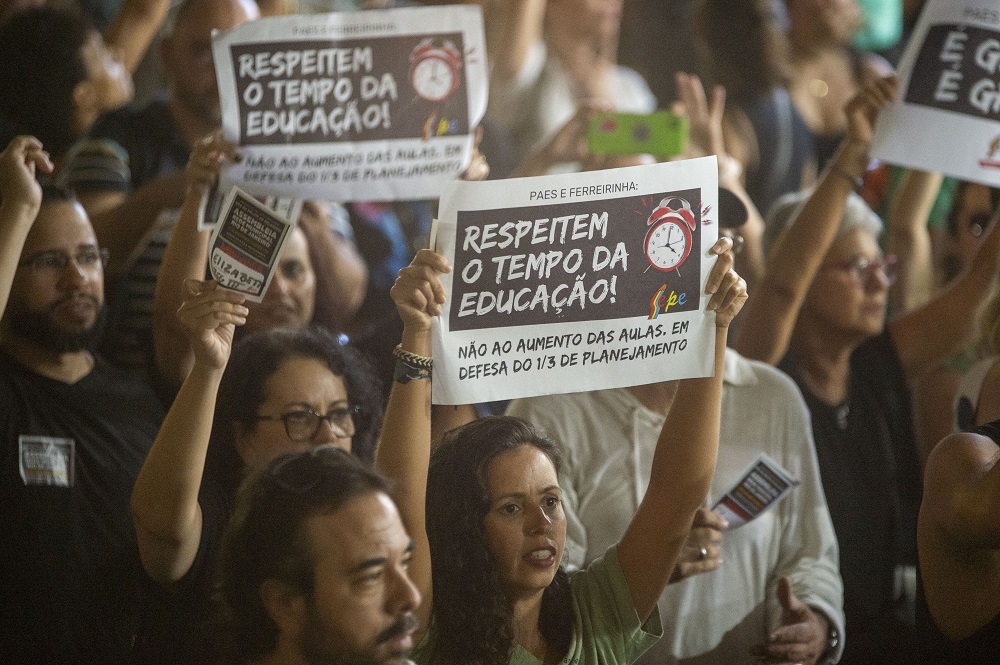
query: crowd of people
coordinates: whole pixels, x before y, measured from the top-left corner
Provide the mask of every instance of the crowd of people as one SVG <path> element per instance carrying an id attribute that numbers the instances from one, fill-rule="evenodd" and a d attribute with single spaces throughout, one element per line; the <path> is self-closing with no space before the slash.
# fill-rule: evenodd
<path id="1" fill-rule="evenodd" d="M 714 325 L 713 376 L 455 407 L 431 406 L 433 321 L 444 312 L 449 261 L 426 246 L 437 201 L 305 201 L 261 303 L 206 279 L 210 232 L 198 228 L 205 200 L 241 149 L 224 138 L 211 41 L 213 32 L 304 9 L 367 10 L 452 2 L 232 0 L 0 1 L 0 492 L 7 535 L 0 544 L 0 662 L 18 663 L 319 665 L 400 663 L 784 665 L 993 663 L 1000 640 L 1000 379 L 1000 190 L 873 161 L 871 150 L 879 114 L 901 96 L 893 66 L 904 41 L 866 52 L 857 37 L 863 25 L 895 15 L 905 36 L 924 3 L 914 0 L 481 0 L 490 65 L 490 100 L 464 179 L 501 179 L 651 164 L 651 155 L 597 155 L 586 139 L 591 117 L 607 109 L 640 114 L 666 108 L 686 118 L 690 136 L 682 158 L 716 156 L 720 186 L 741 211 L 711 248 L 703 302 Z M 712 507 L 763 453 L 796 483 L 777 505 L 737 528 Z M 663 34 L 685 34 L 691 49 L 667 51 Z"/>

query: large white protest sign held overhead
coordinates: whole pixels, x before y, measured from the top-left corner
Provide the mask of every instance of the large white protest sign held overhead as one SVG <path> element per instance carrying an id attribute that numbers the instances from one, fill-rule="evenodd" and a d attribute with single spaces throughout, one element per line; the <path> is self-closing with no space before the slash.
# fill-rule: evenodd
<path id="1" fill-rule="evenodd" d="M 455 178 L 470 161 L 475 129 L 486 110 L 488 81 L 481 11 L 478 6 L 450 6 L 339 13 L 259 19 L 213 36 L 213 52 L 218 80 L 225 138 L 239 145 L 242 160 L 222 174 L 223 191 L 233 184 L 255 195 L 285 194 L 302 198 L 344 201 L 437 198 L 442 182 Z"/>
<path id="2" fill-rule="evenodd" d="M 963 179 L 1000 187 L 1000 0 L 929 0 L 912 35 L 900 64 L 901 88 L 898 102 L 880 114 L 872 154 L 879 159 L 913 168 L 941 172 Z"/>
<path id="3" fill-rule="evenodd" d="M 715 259 L 706 254 L 718 236 L 717 162 L 711 158 L 585 173 L 485 182 L 449 182 L 442 195 L 436 249 L 452 262 L 454 270 L 442 279 L 449 295 L 442 316 L 435 318 L 433 402 L 441 404 L 458 404 L 637 385 L 671 379 L 710 375 L 713 369 L 714 313 L 705 313 L 704 285 Z"/>

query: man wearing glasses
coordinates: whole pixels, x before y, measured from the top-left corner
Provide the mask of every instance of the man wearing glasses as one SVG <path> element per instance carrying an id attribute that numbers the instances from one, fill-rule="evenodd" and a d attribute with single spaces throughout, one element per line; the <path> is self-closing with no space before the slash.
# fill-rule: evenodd
<path id="1" fill-rule="evenodd" d="M 67 193 L 38 186 L 35 171 L 51 172 L 52 165 L 37 139 L 18 136 L 0 155 L 0 412 L 0 496 L 5 512 L 5 532 L 0 547 L 0 585 L 11 599 L 0 608 L 0 658 L 9 663 L 66 662 L 125 663 L 137 628 L 137 586 L 139 573 L 128 507 L 129 491 L 162 418 L 162 409 L 151 390 L 114 370 L 91 352 L 103 320 L 103 266 L 105 259 L 84 211 Z"/>

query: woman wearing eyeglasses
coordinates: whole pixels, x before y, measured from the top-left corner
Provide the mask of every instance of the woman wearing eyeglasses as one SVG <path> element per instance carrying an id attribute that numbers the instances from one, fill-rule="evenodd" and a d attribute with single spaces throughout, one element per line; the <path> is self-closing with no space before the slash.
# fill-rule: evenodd
<path id="1" fill-rule="evenodd" d="M 231 501 L 246 471 L 262 468 L 278 456 L 332 443 L 370 463 L 381 418 L 381 398 L 366 364 L 356 352 L 340 345 L 334 335 L 318 328 L 276 329 L 251 333 L 232 349 L 235 327 L 244 323 L 247 313 L 242 297 L 211 282 L 187 281 L 179 317 L 194 353 L 194 362 L 139 474 L 131 498 L 141 563 L 151 579 L 149 618 L 137 644 L 138 662 L 210 663 L 212 571 L 218 545 L 231 514 Z"/>
<path id="2" fill-rule="evenodd" d="M 772 247 L 760 285 L 748 302 L 736 348 L 746 356 L 775 364 L 791 375 L 801 389 L 811 412 L 814 438 L 827 501 L 839 542 L 848 637 L 841 664 L 912 662 L 915 647 L 912 620 L 917 515 L 921 493 L 921 462 L 915 437 L 909 385 L 972 337 L 975 313 L 1000 266 L 1000 234 L 991 229 L 967 272 L 947 289 L 922 306 L 885 323 L 887 293 L 897 274 L 894 259 L 883 255 L 877 240 L 882 223 L 853 193 L 866 171 L 877 112 L 895 99 L 896 81 L 889 77 L 868 85 L 847 105 L 850 133 L 813 192 L 785 205 L 787 216 L 793 218 Z"/>

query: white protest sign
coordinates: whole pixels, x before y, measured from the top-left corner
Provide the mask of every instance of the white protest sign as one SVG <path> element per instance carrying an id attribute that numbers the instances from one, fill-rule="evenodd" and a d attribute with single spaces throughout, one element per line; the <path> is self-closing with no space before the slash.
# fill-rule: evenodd
<path id="1" fill-rule="evenodd" d="M 234 184 L 255 195 L 282 194 L 308 199 L 345 201 L 438 198 L 442 182 L 455 178 L 469 164 L 476 128 L 486 111 L 488 80 L 481 11 L 478 6 L 445 6 L 269 18 L 251 21 L 214 36 L 212 46 L 219 86 L 224 136 L 240 146 L 241 161 L 221 174 L 224 185 Z"/>
<path id="2" fill-rule="evenodd" d="M 222 206 L 222 212 L 216 225 L 209 244 L 209 263 L 213 278 L 223 287 L 244 294 L 251 302 L 261 302 L 268 287 L 293 226 L 266 206 L 238 188 L 233 187 Z"/>
<path id="3" fill-rule="evenodd" d="M 901 88 L 898 101 L 880 114 L 872 150 L 873 156 L 881 160 L 923 170 L 938 171 L 963 179 L 1000 187 L 1000 57 L 1000 0 L 930 0 L 925 7 L 900 63 Z"/>
<path id="4" fill-rule="evenodd" d="M 483 182 L 452 182 L 442 191 L 436 248 L 455 268 L 442 278 L 448 295 L 443 314 L 435 319 L 433 402 L 440 404 L 460 404 L 635 385 L 713 373 L 714 313 L 705 313 L 704 287 L 714 258 L 706 255 L 718 235 L 717 162 L 711 158 L 585 173 Z"/>
<path id="5" fill-rule="evenodd" d="M 714 506 L 713 510 L 726 519 L 729 524 L 729 529 L 734 529 L 751 521 L 774 506 L 787 496 L 800 483 L 776 461 L 765 453 L 762 454 L 749 466 L 740 479 Z"/>

